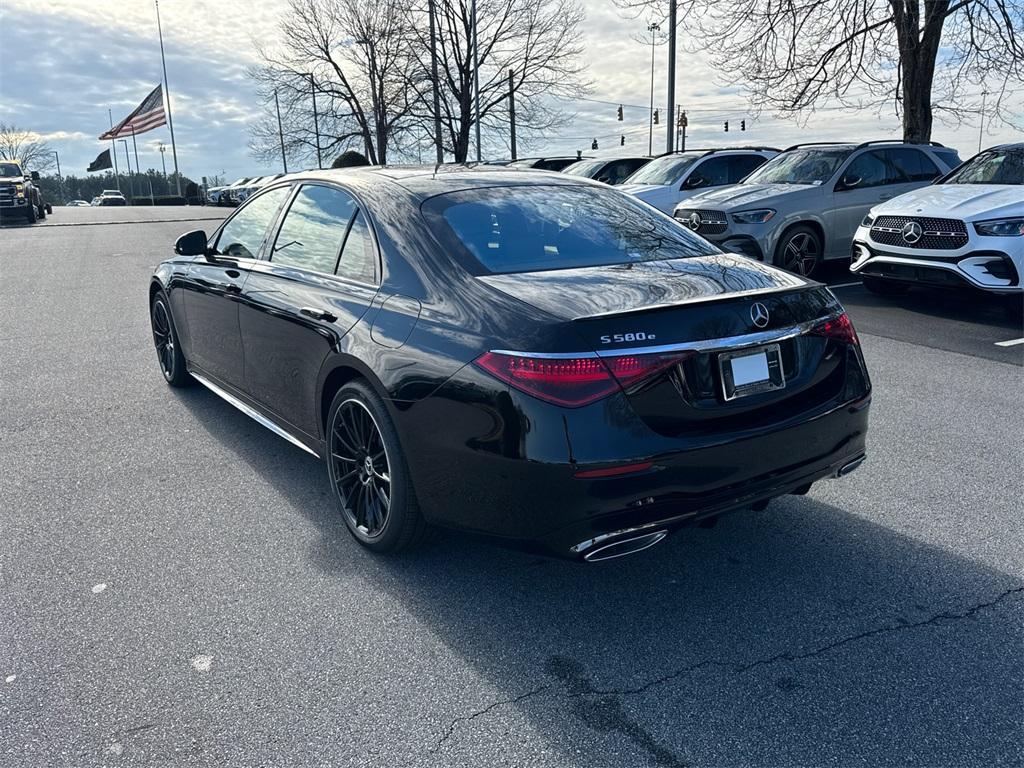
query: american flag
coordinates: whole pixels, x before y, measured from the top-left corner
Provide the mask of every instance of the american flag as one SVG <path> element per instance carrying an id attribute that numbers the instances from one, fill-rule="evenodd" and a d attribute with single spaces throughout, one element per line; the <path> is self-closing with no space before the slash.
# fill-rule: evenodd
<path id="1" fill-rule="evenodd" d="M 124 119 L 108 131 L 99 136 L 99 140 L 110 140 L 130 137 L 166 124 L 166 118 L 163 100 L 162 85 L 158 85 L 144 100 L 141 104 Z"/>

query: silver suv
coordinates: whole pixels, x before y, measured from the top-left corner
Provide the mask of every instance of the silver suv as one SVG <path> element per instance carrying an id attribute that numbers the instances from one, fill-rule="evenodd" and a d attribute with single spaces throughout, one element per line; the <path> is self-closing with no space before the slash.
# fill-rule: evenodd
<path id="1" fill-rule="evenodd" d="M 680 203 L 674 210 L 675 218 L 702 236 L 726 249 L 808 276 L 812 275 L 824 259 L 850 259 L 852 238 L 865 214 L 875 204 L 928 184 L 961 163 L 955 151 L 936 143 L 912 144 L 899 141 L 873 141 L 860 144 L 804 144 L 791 147 L 753 172 L 738 185 L 704 192 Z"/>

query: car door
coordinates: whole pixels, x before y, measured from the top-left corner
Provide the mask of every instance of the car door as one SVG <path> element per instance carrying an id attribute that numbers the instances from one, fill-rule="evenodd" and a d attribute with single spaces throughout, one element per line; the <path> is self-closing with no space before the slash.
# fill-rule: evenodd
<path id="1" fill-rule="evenodd" d="M 231 216 L 216 235 L 212 244 L 210 258 L 196 260 L 190 267 L 184 282 L 184 308 L 190 336 L 189 355 L 191 363 L 220 382 L 239 388 L 243 382 L 243 357 L 238 318 L 238 301 L 247 275 L 264 245 L 268 233 L 281 205 L 289 194 L 288 185 L 270 190 L 253 198 Z"/>
<path id="2" fill-rule="evenodd" d="M 826 234 L 826 257 L 848 256 L 857 226 L 873 205 L 891 198 L 906 180 L 888 159 L 883 149 L 874 149 L 855 154 L 839 174 L 834 186 L 832 207 L 823 218 Z"/>
<path id="3" fill-rule="evenodd" d="M 298 188 L 260 262 L 254 265 L 243 290 L 239 318 L 244 355 L 246 393 L 289 425 L 314 439 L 320 434 L 317 418 L 317 392 L 319 372 L 328 354 L 367 311 L 377 291 L 379 272 L 378 252 L 368 221 L 357 200 L 342 188 L 321 183 L 305 183 Z"/>

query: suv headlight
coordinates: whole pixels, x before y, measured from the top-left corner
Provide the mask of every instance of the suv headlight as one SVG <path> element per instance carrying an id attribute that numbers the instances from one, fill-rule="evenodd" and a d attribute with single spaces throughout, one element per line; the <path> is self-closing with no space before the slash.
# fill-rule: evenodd
<path id="1" fill-rule="evenodd" d="M 868 213 L 861 222 L 861 226 L 868 227 L 872 227 L 875 218 L 872 214 Z"/>
<path id="2" fill-rule="evenodd" d="M 1024 236 L 1024 217 L 1014 217 L 1012 218 L 974 222 L 975 229 L 979 235 L 986 236 L 1011 237 L 1016 236 Z"/>
<path id="3" fill-rule="evenodd" d="M 771 209 L 755 209 L 757 210 L 743 211 L 732 214 L 734 221 L 738 223 L 765 223 L 772 219 L 775 214 L 775 210 Z"/>

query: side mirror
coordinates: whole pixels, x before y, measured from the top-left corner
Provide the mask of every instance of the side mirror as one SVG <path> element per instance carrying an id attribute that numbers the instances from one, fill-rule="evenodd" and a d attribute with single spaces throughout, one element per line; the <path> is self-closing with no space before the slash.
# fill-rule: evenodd
<path id="1" fill-rule="evenodd" d="M 207 241 L 208 239 L 206 233 L 202 230 L 194 230 L 180 236 L 175 243 L 174 250 L 177 255 L 188 256 L 208 256 Z"/>
<path id="2" fill-rule="evenodd" d="M 684 182 L 684 187 L 688 189 L 693 189 L 698 188 L 707 184 L 707 179 L 699 175 L 692 175 Z"/>
<path id="3" fill-rule="evenodd" d="M 862 178 L 855 175 L 845 175 L 841 178 L 839 186 L 841 190 L 847 190 L 857 188 L 862 182 Z"/>
<path id="4" fill-rule="evenodd" d="M 32 171 L 30 175 L 32 181 L 38 181 L 40 178 L 40 174 L 36 171 Z"/>

